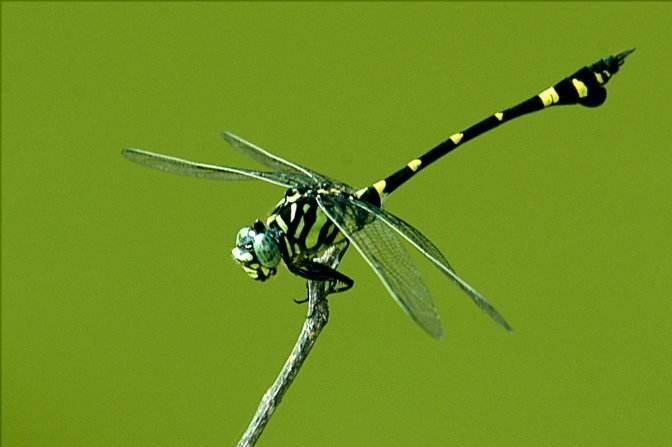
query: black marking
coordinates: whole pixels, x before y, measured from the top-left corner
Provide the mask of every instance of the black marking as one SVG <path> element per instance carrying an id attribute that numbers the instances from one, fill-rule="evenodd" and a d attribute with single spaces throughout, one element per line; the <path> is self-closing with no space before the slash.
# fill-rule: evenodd
<path id="1" fill-rule="evenodd" d="M 331 246 L 334 242 L 336 237 L 340 234 L 340 230 L 336 226 L 332 224 L 331 227 L 331 231 L 325 238 L 325 243 Z"/>
<path id="2" fill-rule="evenodd" d="M 333 223 L 329 220 L 327 220 L 322 226 L 319 231 L 319 232 L 316 245 L 330 245 L 329 241 L 328 240 L 328 235 L 331 229 L 335 228 L 334 227 Z"/>

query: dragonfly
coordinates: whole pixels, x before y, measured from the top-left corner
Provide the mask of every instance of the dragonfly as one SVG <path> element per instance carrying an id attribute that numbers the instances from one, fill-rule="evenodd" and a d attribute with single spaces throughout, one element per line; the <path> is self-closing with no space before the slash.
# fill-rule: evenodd
<path id="1" fill-rule="evenodd" d="M 257 219 L 252 225 L 244 227 L 237 233 L 231 256 L 250 277 L 258 281 L 265 281 L 275 276 L 282 262 L 291 273 L 308 280 L 327 281 L 329 294 L 343 292 L 353 287 L 354 280 L 337 269 L 319 262 L 319 257 L 336 247 L 340 258 L 352 244 L 379 278 L 393 299 L 429 335 L 440 339 L 443 330 L 439 315 L 420 273 L 406 248 L 409 244 L 458 286 L 481 309 L 508 332 L 512 328 L 490 302 L 458 274 L 435 244 L 410 224 L 383 208 L 383 203 L 394 191 L 437 160 L 478 136 L 518 117 L 556 106 L 576 104 L 587 107 L 599 107 L 606 99 L 606 85 L 634 49 L 630 49 L 614 55 L 610 55 L 582 68 L 543 91 L 509 108 L 497 112 L 448 138 L 383 179 L 359 189 L 274 154 L 230 132 L 224 132 L 222 136 L 235 149 L 265 166 L 268 170 L 243 169 L 195 162 L 135 148 L 124 148 L 122 154 L 126 158 L 141 165 L 171 173 L 209 179 L 230 181 L 257 180 L 286 188 L 285 193 L 265 221 Z"/>

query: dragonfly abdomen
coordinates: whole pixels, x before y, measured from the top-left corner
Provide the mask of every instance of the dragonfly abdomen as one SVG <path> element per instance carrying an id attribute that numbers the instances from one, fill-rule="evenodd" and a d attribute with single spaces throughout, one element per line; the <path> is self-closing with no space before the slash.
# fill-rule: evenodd
<path id="1" fill-rule="evenodd" d="M 404 166 L 387 177 L 378 181 L 372 185 L 357 192 L 357 196 L 379 206 L 383 199 L 424 169 L 442 157 L 474 138 L 499 126 L 504 123 L 524 115 L 555 106 L 578 104 L 587 107 L 597 107 L 605 102 L 607 94 L 605 86 L 624 62 L 625 58 L 635 50 L 631 49 L 599 60 L 578 70 L 550 87 L 510 108 L 496 112 L 468 128 L 454 134 L 430 150 L 409 162 Z"/>

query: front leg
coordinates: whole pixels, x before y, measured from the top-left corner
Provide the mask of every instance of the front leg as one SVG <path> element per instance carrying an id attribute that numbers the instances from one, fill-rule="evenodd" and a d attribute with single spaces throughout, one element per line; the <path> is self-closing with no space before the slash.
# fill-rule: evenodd
<path id="1" fill-rule="evenodd" d="M 354 280 L 338 271 L 327 266 L 313 261 L 305 261 L 298 263 L 287 263 L 288 269 L 293 273 L 308 280 L 329 281 L 329 294 L 343 292 L 352 288 L 354 284 Z M 306 303 L 307 299 L 303 300 L 293 300 L 299 304 Z"/>

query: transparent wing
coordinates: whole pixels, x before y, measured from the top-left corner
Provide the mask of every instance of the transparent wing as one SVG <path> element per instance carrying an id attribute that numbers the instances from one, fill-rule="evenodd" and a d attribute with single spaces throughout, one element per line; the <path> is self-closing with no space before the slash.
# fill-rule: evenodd
<path id="1" fill-rule="evenodd" d="M 284 159 L 267 151 L 244 139 L 230 132 L 227 131 L 222 133 L 222 137 L 234 148 L 245 155 L 274 170 L 292 173 L 297 173 L 305 176 L 312 180 L 310 183 L 317 183 L 326 182 L 340 185 L 350 192 L 355 191 L 352 187 L 339 181 L 335 180 L 301 165 Z"/>
<path id="2" fill-rule="evenodd" d="M 414 319 L 427 333 L 436 338 L 440 338 L 443 333 L 441 322 L 428 290 L 418 270 L 402 244 L 398 235 L 380 219 L 352 205 L 345 196 L 319 195 L 317 201 L 321 208 L 355 247 L 379 277 L 389 292 L 406 313 Z"/>
<path id="3" fill-rule="evenodd" d="M 141 165 L 164 171 L 182 175 L 220 180 L 244 180 L 257 179 L 288 188 L 298 186 L 311 180 L 301 174 L 281 172 L 267 172 L 197 163 L 165 155 L 154 153 L 139 149 L 127 148 L 122 150 L 122 155 L 128 159 Z"/>
<path id="4" fill-rule="evenodd" d="M 451 279 L 471 298 L 473 302 L 496 322 L 506 329 L 510 331 L 511 327 L 492 305 L 483 296 L 460 277 L 455 272 L 439 249 L 427 238 L 415 228 L 398 217 L 382 209 L 360 200 L 353 197 L 350 200 L 355 206 L 375 216 L 413 245 L 442 272 Z"/>

